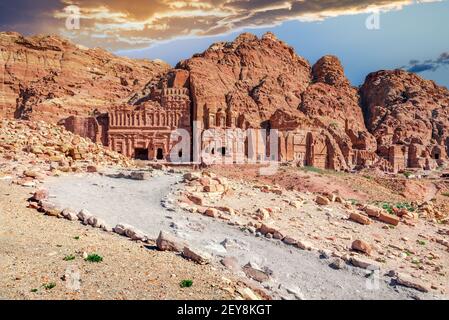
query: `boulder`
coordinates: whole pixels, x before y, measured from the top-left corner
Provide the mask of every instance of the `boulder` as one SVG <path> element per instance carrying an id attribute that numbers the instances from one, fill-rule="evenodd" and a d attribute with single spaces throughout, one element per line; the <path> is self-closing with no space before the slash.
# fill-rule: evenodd
<path id="1" fill-rule="evenodd" d="M 364 210 L 370 217 L 374 217 L 378 218 L 384 211 L 384 210 L 375 206 L 371 205 L 367 205 Z"/>
<path id="2" fill-rule="evenodd" d="M 202 177 L 201 173 L 197 172 L 189 172 L 185 174 L 184 174 L 183 178 L 185 179 L 183 180 L 190 181 L 198 180 Z"/>
<path id="3" fill-rule="evenodd" d="M 183 250 L 184 244 L 178 239 L 174 236 L 166 232 L 162 231 L 160 231 L 160 233 L 156 241 L 157 248 L 162 251 L 169 251 L 182 252 Z"/>
<path id="4" fill-rule="evenodd" d="M 92 217 L 93 215 L 86 209 L 82 209 L 78 214 L 78 219 L 82 221 L 83 223 L 87 225 L 88 223 L 88 219 Z"/>
<path id="5" fill-rule="evenodd" d="M 217 209 L 213 208 L 207 208 L 204 213 L 204 215 L 215 218 L 219 216 L 219 211 Z"/>
<path id="6" fill-rule="evenodd" d="M 396 226 L 399 224 L 400 220 L 400 218 L 396 216 L 389 214 L 385 212 L 383 212 L 379 215 L 378 219 L 383 222 Z"/>
<path id="7" fill-rule="evenodd" d="M 61 214 L 65 218 L 72 221 L 78 220 L 78 218 L 77 213 L 73 210 L 69 208 L 67 208 L 63 210 Z"/>
<path id="8" fill-rule="evenodd" d="M 145 180 L 149 180 L 151 178 L 151 174 L 148 172 L 138 171 L 134 171 L 130 173 L 130 179 L 137 180 L 141 180 L 139 181 Z"/>
<path id="9" fill-rule="evenodd" d="M 430 286 L 419 279 L 413 278 L 409 275 L 404 273 L 397 273 L 396 276 L 396 282 L 401 285 L 418 290 L 418 291 L 425 292 L 425 293 L 430 291 Z"/>
<path id="10" fill-rule="evenodd" d="M 211 261 L 211 257 L 209 254 L 198 249 L 191 248 L 187 246 L 185 246 L 182 253 L 183 257 L 187 259 L 195 262 L 199 264 L 207 264 Z"/>
<path id="11" fill-rule="evenodd" d="M 308 241 L 304 240 L 297 240 L 297 242 L 295 244 L 297 247 L 303 250 L 307 250 L 309 251 L 314 250 L 314 248 L 312 244 Z"/>
<path id="12" fill-rule="evenodd" d="M 356 212 L 351 212 L 349 218 L 351 220 L 364 225 L 367 225 L 371 224 L 371 219 L 368 217 Z"/>
<path id="13" fill-rule="evenodd" d="M 234 257 L 225 257 L 220 261 L 222 265 L 226 267 L 228 269 L 233 271 L 237 271 L 240 270 L 240 265 L 239 267 L 238 260 Z"/>
<path id="14" fill-rule="evenodd" d="M 248 277 L 261 283 L 265 282 L 270 280 L 270 275 L 253 264 L 251 263 L 247 263 L 242 269 L 246 275 Z"/>
<path id="15" fill-rule="evenodd" d="M 371 255 L 372 251 L 372 248 L 370 244 L 363 240 L 358 239 L 358 240 L 353 241 L 352 245 L 351 246 L 352 249 L 357 251 L 362 252 L 368 255 Z"/>
<path id="16" fill-rule="evenodd" d="M 36 191 L 35 191 L 31 199 L 34 201 L 38 201 L 36 202 L 43 200 L 47 200 L 49 196 L 49 191 L 46 189 L 40 189 Z"/>
<path id="17" fill-rule="evenodd" d="M 319 195 L 318 195 L 315 200 L 315 202 L 319 205 L 328 205 L 332 202 L 329 199 L 329 198 Z"/>
<path id="18" fill-rule="evenodd" d="M 363 269 L 374 270 L 380 270 L 380 266 L 377 262 L 367 258 L 358 256 L 354 256 L 356 257 L 351 257 L 350 260 L 351 264 L 355 266 Z"/>

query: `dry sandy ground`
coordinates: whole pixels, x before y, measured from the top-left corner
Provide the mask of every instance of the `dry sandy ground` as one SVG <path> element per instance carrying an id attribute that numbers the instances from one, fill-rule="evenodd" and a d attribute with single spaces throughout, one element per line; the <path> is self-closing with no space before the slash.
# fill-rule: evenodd
<path id="1" fill-rule="evenodd" d="M 415 290 L 399 286 L 390 285 L 391 278 L 380 274 L 379 287 L 372 290 L 368 286 L 367 274 L 365 270 L 347 265 L 343 270 L 334 270 L 329 267 L 331 259 L 321 259 L 317 253 L 296 249 L 277 240 L 263 237 L 256 237 L 231 221 L 224 221 L 185 211 L 176 204 L 177 192 L 183 190 L 180 175 L 158 172 L 154 172 L 154 176 L 144 181 L 137 181 L 113 178 L 96 174 L 73 175 L 51 179 L 44 184 L 50 190 L 50 199 L 61 207 L 71 207 L 77 211 L 84 208 L 113 226 L 120 222 L 131 224 L 141 230 L 151 238 L 156 237 L 161 229 L 173 233 L 194 247 L 208 252 L 213 256 L 212 262 L 219 269 L 219 261 L 224 257 L 236 259 L 236 277 L 242 274 L 241 268 L 250 261 L 271 272 L 270 278 L 261 284 L 275 299 L 294 299 L 298 297 L 291 292 L 298 292 L 302 299 L 387 299 L 434 298 L 435 292 L 425 295 Z M 266 205 L 287 207 L 283 200 L 287 195 L 278 197 L 273 194 L 262 194 L 250 186 L 239 185 L 232 181 L 235 192 L 234 196 L 225 197 L 216 204 L 225 202 L 229 205 L 239 209 L 243 206 L 248 206 L 250 212 L 254 212 L 258 206 Z M 311 206 L 312 211 L 298 215 L 299 210 L 309 209 L 306 207 L 290 213 L 298 219 L 306 218 L 307 227 L 300 228 L 301 233 L 306 230 L 312 235 L 318 234 L 317 225 L 326 228 L 329 224 L 325 210 L 319 211 Z M 331 229 L 333 236 L 340 235 L 341 229 Z M 235 215 L 235 220 L 245 221 L 245 215 Z M 289 222 L 295 226 L 299 220 Z M 352 222 L 341 221 L 348 224 L 352 228 Z M 338 213 L 335 213 L 335 220 L 339 219 Z M 215 203 L 211 198 L 206 203 Z M 291 215 L 285 209 L 285 216 Z M 162 198 L 164 205 L 160 206 Z"/>
<path id="2" fill-rule="evenodd" d="M 103 232 L 99 230 L 84 226 L 79 223 L 45 216 L 34 210 L 26 208 L 26 200 L 29 195 L 29 190 L 0 180 L 0 299 L 229 299 L 234 297 L 222 288 L 233 287 L 226 279 L 222 279 L 223 271 L 214 270 L 212 266 L 200 266 L 187 261 L 172 253 L 154 251 L 117 235 Z M 103 257 L 103 261 L 99 263 L 88 262 L 83 259 L 83 252 L 90 254 L 96 253 Z M 193 286 L 189 288 L 180 288 L 180 282 L 185 279 L 193 279 Z M 61 279 L 68 270 L 75 270 L 65 282 Z M 80 277 L 80 290 L 75 292 L 77 275 Z M 63 261 L 67 255 L 72 255 L 76 258 L 71 261 Z M 45 287 L 52 283 L 56 286 L 51 289 Z"/>

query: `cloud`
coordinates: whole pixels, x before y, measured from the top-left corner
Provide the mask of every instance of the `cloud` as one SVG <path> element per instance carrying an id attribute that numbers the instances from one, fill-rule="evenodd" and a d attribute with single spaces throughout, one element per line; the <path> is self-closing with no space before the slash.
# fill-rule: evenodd
<path id="1" fill-rule="evenodd" d="M 447 66 L 449 66 L 449 52 L 442 52 L 436 59 L 432 59 L 426 60 L 422 62 L 419 60 L 415 60 L 415 59 L 410 61 L 408 66 L 401 67 L 403 68 L 401 69 L 406 69 L 408 72 L 419 73 L 427 71 L 435 71 L 442 67 Z"/>
<path id="2" fill-rule="evenodd" d="M 288 20 L 315 21 L 337 16 L 366 13 L 378 10 L 394 10 L 417 2 L 410 0 L 262 0 L 134 0 L 130 1 L 116 0 L 16 0 L 3 7 L 0 16 L 2 22 L 1 29 L 4 30 L 8 28 L 27 33 L 36 32 L 58 33 L 90 47 L 101 46 L 112 50 L 145 47 L 159 41 L 168 40 L 180 37 L 218 35 L 250 27 L 274 26 Z M 65 25 L 66 20 L 71 18 L 71 13 L 63 9 L 71 4 L 80 8 L 80 30 L 68 30 Z"/>

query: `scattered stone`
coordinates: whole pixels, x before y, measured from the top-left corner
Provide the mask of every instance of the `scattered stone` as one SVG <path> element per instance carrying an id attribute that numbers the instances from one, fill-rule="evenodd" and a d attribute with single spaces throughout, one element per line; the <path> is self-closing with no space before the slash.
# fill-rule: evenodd
<path id="1" fill-rule="evenodd" d="M 331 262 L 329 266 L 334 269 L 338 270 L 343 269 L 346 267 L 346 263 L 343 259 L 339 258 L 334 258 L 332 262 Z"/>
<path id="2" fill-rule="evenodd" d="M 61 215 L 62 210 L 59 208 L 53 203 L 46 200 L 44 200 L 39 202 L 40 208 L 40 210 L 49 216 L 58 217 Z"/>
<path id="3" fill-rule="evenodd" d="M 32 200 L 38 202 L 43 200 L 47 200 L 49 196 L 49 193 L 47 189 L 40 189 L 36 191 L 35 191 L 32 197 Z"/>
<path id="4" fill-rule="evenodd" d="M 185 174 L 184 174 L 183 178 L 185 179 L 183 180 L 190 181 L 198 180 L 202 177 L 201 173 L 197 172 L 189 172 Z"/>
<path id="5" fill-rule="evenodd" d="M 193 249 L 186 246 L 185 246 L 182 253 L 183 257 L 189 260 L 191 260 L 199 264 L 207 264 L 211 261 L 211 256 L 207 253 L 197 249 Z"/>
<path id="6" fill-rule="evenodd" d="M 277 231 L 274 227 L 267 224 L 262 224 L 258 231 L 259 232 L 263 235 L 269 234 L 273 234 Z"/>
<path id="7" fill-rule="evenodd" d="M 383 212 L 382 212 L 378 218 L 380 221 L 396 226 L 399 224 L 400 218 L 396 216 Z"/>
<path id="8" fill-rule="evenodd" d="M 77 213 L 73 210 L 69 208 L 67 208 L 63 210 L 61 214 L 65 218 L 72 221 L 78 220 L 78 218 Z"/>
<path id="9" fill-rule="evenodd" d="M 381 215 L 384 210 L 375 206 L 371 205 L 367 205 L 365 208 L 365 212 L 371 217 L 375 217 L 377 218 Z"/>
<path id="10" fill-rule="evenodd" d="M 283 242 L 289 245 L 296 245 L 297 241 L 297 240 L 289 236 L 285 236 L 283 240 Z"/>
<path id="11" fill-rule="evenodd" d="M 430 290 L 429 286 L 421 281 L 421 280 L 413 278 L 409 275 L 404 273 L 397 273 L 396 276 L 396 282 L 401 285 L 411 288 L 415 289 L 422 292 L 429 292 Z"/>
<path id="12" fill-rule="evenodd" d="M 93 215 L 86 209 L 82 209 L 77 215 L 80 221 L 81 220 L 86 226 L 88 223 L 88 219 L 92 217 Z"/>
<path id="13" fill-rule="evenodd" d="M 213 208 L 208 208 L 204 213 L 204 215 L 215 218 L 219 216 L 219 213 L 217 209 Z"/>
<path id="14" fill-rule="evenodd" d="M 315 202 L 319 205 L 329 205 L 331 202 L 328 198 L 320 195 L 318 195 L 315 200 Z"/>
<path id="15" fill-rule="evenodd" d="M 181 241 L 174 236 L 166 232 L 162 231 L 160 231 L 160 233 L 156 241 L 157 248 L 162 251 L 169 251 L 182 252 L 184 245 Z"/>
<path id="16" fill-rule="evenodd" d="M 225 257 L 220 261 L 222 265 L 226 267 L 228 269 L 233 271 L 237 271 L 240 270 L 240 267 L 236 258 L 234 257 Z"/>
<path id="17" fill-rule="evenodd" d="M 363 215 L 356 212 L 351 212 L 350 216 L 349 217 L 350 220 L 354 221 L 363 225 L 367 225 L 371 224 L 371 219 L 369 219 L 369 217 Z"/>
<path id="18" fill-rule="evenodd" d="M 134 171 L 130 173 L 130 179 L 142 181 L 145 180 L 149 180 L 151 178 L 151 174 L 148 172 L 138 171 Z"/>
<path id="19" fill-rule="evenodd" d="M 357 256 L 353 257 L 351 257 L 350 260 L 351 264 L 357 267 L 370 270 L 380 270 L 380 266 L 377 262 L 363 257 Z"/>
<path id="20" fill-rule="evenodd" d="M 305 240 L 297 240 L 297 242 L 295 244 L 297 247 L 303 250 L 307 250 L 310 251 L 314 249 L 313 245 L 309 242 Z"/>
<path id="21" fill-rule="evenodd" d="M 249 262 L 249 263 L 245 265 L 242 269 L 246 275 L 248 277 L 261 283 L 268 281 L 270 279 L 270 275 L 265 272 L 253 264 L 254 263 Z"/>
<path id="22" fill-rule="evenodd" d="M 366 242 L 367 241 L 359 240 L 359 239 L 352 242 L 351 248 L 354 250 L 362 252 L 368 255 L 371 255 L 372 251 L 372 249 L 371 245 Z"/>
<path id="23" fill-rule="evenodd" d="M 89 165 L 88 167 L 87 165 L 86 172 L 90 173 L 94 173 L 98 172 L 98 171 L 97 167 L 93 165 Z"/>

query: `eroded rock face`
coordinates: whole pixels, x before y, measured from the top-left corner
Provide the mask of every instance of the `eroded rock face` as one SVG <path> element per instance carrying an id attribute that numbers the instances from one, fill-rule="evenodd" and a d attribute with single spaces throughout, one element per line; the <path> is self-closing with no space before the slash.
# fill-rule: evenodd
<path id="1" fill-rule="evenodd" d="M 268 120 L 277 109 L 296 111 L 301 101 L 301 94 L 308 85 L 311 79 L 311 68 L 308 62 L 303 58 L 298 56 L 291 47 L 278 40 L 271 34 L 267 34 L 259 40 L 255 35 L 244 33 L 233 42 L 219 43 L 214 44 L 206 51 L 178 64 L 177 68 L 190 71 L 190 85 L 194 108 L 194 117 L 200 119 L 204 117 L 209 109 L 217 111 L 231 109 L 235 112 L 245 116 L 240 121 L 254 127 L 260 127 L 263 122 Z"/>
<path id="2" fill-rule="evenodd" d="M 12 118 L 14 117 L 35 120 L 43 120 L 55 123 L 65 117 L 72 115 L 88 115 L 95 109 L 105 110 L 112 104 L 122 100 L 127 100 L 135 91 L 139 90 L 154 76 L 169 69 L 166 63 L 141 60 L 133 60 L 115 56 L 103 49 L 88 49 L 74 44 L 57 36 L 46 36 L 24 37 L 17 33 L 0 33 L 0 82 L 4 85 L 0 86 L 0 117 Z"/>
<path id="3" fill-rule="evenodd" d="M 447 152 L 449 144 L 449 92 L 446 88 L 437 86 L 433 81 L 425 80 L 414 74 L 399 70 L 392 71 L 380 71 L 369 74 L 360 90 L 363 108 L 368 128 L 377 139 L 378 147 L 378 154 L 387 159 L 393 164 L 396 170 L 400 170 L 406 167 L 425 168 L 434 168 L 447 158 Z"/>
<path id="4" fill-rule="evenodd" d="M 54 37 L 39 37 L 25 38 L 15 33 L 0 33 L 0 39 L 4 86 L 0 88 L 3 99 L 0 103 L 0 116 L 44 119 L 48 121 L 59 121 L 70 131 L 107 146 L 129 157 L 170 160 L 171 143 L 155 146 L 150 136 L 162 133 L 160 127 L 183 128 L 190 132 L 195 121 L 204 129 L 213 129 L 223 133 L 225 129 L 276 129 L 280 132 L 278 158 L 281 162 L 291 162 L 297 165 L 339 170 L 374 167 L 397 172 L 409 167 L 432 169 L 446 161 L 449 146 L 448 119 L 449 91 L 406 71 L 381 71 L 370 74 L 359 90 L 351 86 L 337 57 L 325 55 L 312 66 L 289 46 L 269 32 L 260 38 L 246 32 L 231 42 L 215 43 L 204 52 L 181 62 L 173 69 L 162 63 L 130 60 L 116 57 L 102 50 L 91 50 L 78 47 L 65 40 Z M 133 129 L 134 135 L 140 135 L 142 123 L 150 131 L 149 136 L 137 139 L 130 136 L 123 138 L 121 130 Z M 262 148 L 255 151 L 256 156 L 266 155 Z M 114 131 L 119 135 L 115 138 L 110 131 Z"/>

